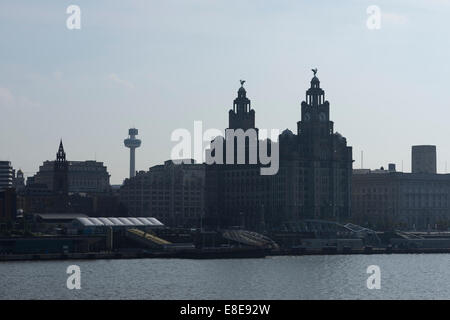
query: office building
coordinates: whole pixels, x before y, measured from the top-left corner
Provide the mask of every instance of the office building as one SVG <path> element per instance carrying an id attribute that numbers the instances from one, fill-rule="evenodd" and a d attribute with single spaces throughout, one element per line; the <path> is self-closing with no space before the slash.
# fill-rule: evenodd
<path id="1" fill-rule="evenodd" d="M 378 230 L 390 230 L 394 229 L 411 230 L 420 230 L 424 231 L 432 229 L 446 230 L 450 225 L 450 174 L 414 173 L 397 172 L 393 170 L 370 170 L 354 170 L 352 181 L 352 218 L 355 223 Z"/>
<path id="2" fill-rule="evenodd" d="M 435 174 L 437 173 L 436 166 L 436 146 L 432 145 L 418 145 L 416 146 L 412 146 L 412 173 L 424 173 Z"/>
<path id="3" fill-rule="evenodd" d="M 183 163 L 177 164 L 170 160 L 165 161 L 163 165 L 157 165 L 152 167 L 146 172 L 142 171 L 138 172 L 136 176 L 125 180 L 123 185 L 119 191 L 121 203 L 125 205 L 130 216 L 139 216 L 154 217 L 160 220 L 167 225 L 172 226 L 176 226 L 199 227 L 204 213 L 205 171 L 205 164 Z"/>
<path id="4" fill-rule="evenodd" d="M 311 81 L 311 86 L 306 93 L 306 100 L 301 103 L 301 120 L 297 122 L 297 135 L 286 129 L 279 137 L 279 169 L 276 175 L 260 175 L 261 162 L 258 157 L 256 165 L 248 162 L 250 149 L 246 141 L 246 161 L 242 164 L 219 164 L 207 165 L 207 199 L 208 225 L 216 227 L 238 226 L 261 231 L 282 228 L 286 223 L 297 222 L 303 219 L 318 219 L 338 221 L 346 221 L 350 220 L 351 204 L 352 151 L 342 135 L 334 131 L 330 115 L 329 102 L 325 100 L 325 92 L 320 87 L 320 81 L 315 74 Z M 233 104 L 233 109 L 229 111 L 229 125 L 231 129 L 253 130 L 257 134 L 252 138 L 259 141 L 258 130 L 255 126 L 255 110 L 250 108 L 250 101 L 242 84 L 238 91 L 238 95 Z M 226 157 L 226 150 L 224 150 L 224 160 Z"/>
<path id="5" fill-rule="evenodd" d="M 12 187 L 14 174 L 13 173 L 13 169 L 10 161 L 0 161 L 0 191 L 10 187 Z"/>
<path id="6" fill-rule="evenodd" d="M 61 140 L 55 161 L 45 161 L 39 168 L 39 170 L 33 178 L 34 184 L 45 185 L 56 194 L 79 193 L 106 193 L 110 191 L 110 176 L 104 163 L 91 160 L 83 161 L 68 161 Z"/>

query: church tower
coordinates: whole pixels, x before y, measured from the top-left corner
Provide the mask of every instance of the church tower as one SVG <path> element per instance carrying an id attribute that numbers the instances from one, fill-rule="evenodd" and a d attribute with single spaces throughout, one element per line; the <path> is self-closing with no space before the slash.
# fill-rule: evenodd
<path id="1" fill-rule="evenodd" d="M 246 91 L 243 85 L 245 82 L 245 80 L 240 80 L 241 86 L 238 91 L 238 97 L 234 100 L 233 107 L 229 112 L 229 129 L 242 129 L 245 131 L 250 128 L 255 128 L 255 111 L 251 108 L 251 104 L 250 100 L 246 96 Z"/>
<path id="2" fill-rule="evenodd" d="M 68 163 L 66 159 L 66 156 L 63 145 L 62 141 L 61 139 L 58 151 L 56 155 L 56 159 L 54 162 L 54 167 L 53 190 L 54 193 L 60 195 L 68 195 Z"/>

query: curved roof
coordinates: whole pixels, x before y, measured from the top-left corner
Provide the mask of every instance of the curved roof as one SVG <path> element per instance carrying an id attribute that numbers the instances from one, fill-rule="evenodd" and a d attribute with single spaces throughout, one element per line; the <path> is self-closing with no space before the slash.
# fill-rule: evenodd
<path id="1" fill-rule="evenodd" d="M 288 129 L 286 129 L 282 131 L 281 135 L 286 136 L 292 136 L 294 135 L 292 131 Z"/>
<path id="2" fill-rule="evenodd" d="M 140 226 L 144 225 L 144 223 L 143 223 L 139 220 L 136 218 L 131 217 L 127 219 L 129 220 L 133 223 Z"/>
<path id="3" fill-rule="evenodd" d="M 97 219 L 104 223 L 104 225 L 110 226 L 114 226 L 114 223 L 110 220 L 108 218 L 100 217 Z"/>
<path id="4" fill-rule="evenodd" d="M 83 226 L 88 227 L 118 226 L 123 227 L 127 227 L 146 226 L 161 227 L 165 225 L 155 218 L 149 217 L 96 217 L 98 218 L 92 217 L 79 217 L 74 220 Z"/>
<path id="5" fill-rule="evenodd" d="M 320 82 L 318 78 L 314 75 L 314 76 L 311 81 L 312 82 L 319 83 Z"/>

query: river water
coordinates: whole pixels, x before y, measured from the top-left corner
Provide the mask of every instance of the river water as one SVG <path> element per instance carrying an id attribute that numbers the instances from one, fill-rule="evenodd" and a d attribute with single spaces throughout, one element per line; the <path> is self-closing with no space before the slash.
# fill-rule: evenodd
<path id="1" fill-rule="evenodd" d="M 392 255 L 335 255 L 313 256 L 283 256 L 260 259 L 198 260 L 172 259 L 100 260 L 16 262 L 0 262 L 0 299 L 252 299 L 446 299 L 450 299 L 450 254 L 394 254 Z M 68 265 L 79 265 L 81 272 L 81 290 L 68 290 L 66 284 L 68 276 L 66 272 Z M 367 268 L 370 264 L 380 266 L 381 276 L 381 289 L 367 289 Z"/>

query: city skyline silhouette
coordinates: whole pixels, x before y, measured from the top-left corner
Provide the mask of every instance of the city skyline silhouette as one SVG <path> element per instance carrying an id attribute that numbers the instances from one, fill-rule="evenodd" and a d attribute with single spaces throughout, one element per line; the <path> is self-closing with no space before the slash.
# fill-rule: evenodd
<path id="1" fill-rule="evenodd" d="M 0 104 L 3 114 L 0 121 L 2 159 L 9 160 L 28 175 L 33 174 L 44 160 L 50 160 L 59 139 L 64 138 L 68 158 L 75 160 L 97 159 L 107 165 L 113 184 L 120 184 L 128 174 L 128 153 L 122 144 L 124 134 L 131 127 L 139 128 L 143 146 L 137 151 L 136 170 L 145 170 L 170 158 L 170 133 L 177 128 L 192 129 L 194 121 L 201 120 L 207 128 L 224 128 L 227 121 L 225 111 L 231 106 L 238 79 L 244 79 L 255 110 L 258 127 L 295 130 L 294 120 L 300 117 L 300 104 L 309 81 L 311 69 L 318 67 L 322 82 L 333 107 L 331 112 L 338 132 L 343 132 L 354 149 L 355 169 L 361 166 L 361 151 L 364 151 L 364 168 L 378 168 L 392 162 L 405 171 L 410 171 L 409 159 L 412 145 L 430 144 L 438 146 L 438 172 L 444 172 L 446 160 L 450 158 L 450 143 L 446 140 L 448 110 L 446 91 L 448 46 L 439 40 L 445 37 L 445 17 L 450 11 L 446 2 L 416 0 L 408 7 L 382 0 L 378 4 L 383 12 L 380 30 L 369 30 L 366 25 L 368 1 L 338 5 L 332 2 L 308 5 L 287 0 L 278 2 L 276 8 L 268 3 L 257 5 L 249 3 L 206 3 L 170 1 L 163 3 L 135 1 L 129 8 L 124 4 L 104 5 L 79 2 L 84 14 L 81 30 L 67 30 L 65 8 L 49 1 L 25 6 L 8 1 L 2 3 L 1 33 L 6 47 L 0 54 Z M 23 12 L 19 15 L 8 15 L 7 12 Z"/>

